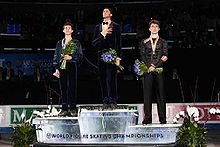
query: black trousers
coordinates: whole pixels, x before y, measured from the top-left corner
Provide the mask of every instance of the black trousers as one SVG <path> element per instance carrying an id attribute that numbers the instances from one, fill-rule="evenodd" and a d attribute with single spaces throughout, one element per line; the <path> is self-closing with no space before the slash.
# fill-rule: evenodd
<path id="1" fill-rule="evenodd" d="M 145 116 L 144 119 L 150 122 L 152 122 L 152 106 L 153 94 L 156 96 L 157 108 L 160 122 L 166 122 L 166 109 L 165 96 L 164 85 L 163 74 L 159 74 L 155 72 L 150 72 L 152 73 L 148 73 L 143 76 L 143 87 L 144 105 L 144 112 Z"/>
<path id="2" fill-rule="evenodd" d="M 77 63 L 75 62 L 67 62 L 66 67 L 66 69 L 60 69 L 60 88 L 61 94 L 62 106 L 62 110 L 68 111 L 69 110 L 74 110 L 76 109 L 76 105 L 77 89 Z"/>
<path id="3" fill-rule="evenodd" d="M 100 83 L 102 95 L 103 104 L 117 104 L 117 96 L 118 98 L 117 91 L 117 70 L 116 65 L 103 62 L 101 59 L 99 62 L 99 69 Z"/>

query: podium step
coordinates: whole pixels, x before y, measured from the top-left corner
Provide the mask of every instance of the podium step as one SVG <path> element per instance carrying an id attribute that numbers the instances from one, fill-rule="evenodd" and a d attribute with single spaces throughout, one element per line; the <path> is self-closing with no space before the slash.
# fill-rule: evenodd
<path id="1" fill-rule="evenodd" d="M 147 145 L 152 146 L 157 145 L 166 146 L 175 144 L 176 138 L 176 133 L 178 132 L 178 128 L 182 125 L 178 124 L 163 124 L 141 125 L 137 125 L 138 119 L 138 114 L 136 110 L 122 109 L 109 110 L 91 109 L 81 109 L 78 117 L 60 117 L 38 118 L 33 119 L 33 124 L 35 124 L 37 131 L 36 131 L 38 143 L 34 146 L 96 146 L 145 146 Z"/>
<path id="2" fill-rule="evenodd" d="M 59 144 L 66 143 L 70 144 L 73 143 L 81 143 L 80 134 L 79 124 L 78 121 L 78 117 L 49 117 L 45 118 L 37 118 L 33 119 L 33 124 L 35 125 L 36 131 L 37 141 L 40 143 L 55 143 Z"/>
<path id="3" fill-rule="evenodd" d="M 128 143 L 151 144 L 174 144 L 176 140 L 176 134 L 178 131 L 181 124 L 150 124 L 148 125 L 144 125 L 128 126 L 125 133 L 125 138 L 124 143 Z"/>

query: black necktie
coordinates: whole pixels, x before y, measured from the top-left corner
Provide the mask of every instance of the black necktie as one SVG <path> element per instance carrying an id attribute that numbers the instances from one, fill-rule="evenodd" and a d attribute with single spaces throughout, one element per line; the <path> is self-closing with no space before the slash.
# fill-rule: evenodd
<path id="1" fill-rule="evenodd" d="M 108 25 L 108 22 L 103 22 L 103 25 Z"/>

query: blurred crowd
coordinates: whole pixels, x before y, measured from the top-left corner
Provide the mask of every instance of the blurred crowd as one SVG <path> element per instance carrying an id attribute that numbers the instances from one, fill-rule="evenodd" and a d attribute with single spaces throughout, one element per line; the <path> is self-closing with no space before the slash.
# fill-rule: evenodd
<path id="1" fill-rule="evenodd" d="M 142 38 L 148 31 L 147 23 L 153 18 L 160 20 L 161 24 L 161 35 L 171 41 L 175 41 L 181 48 L 190 48 L 202 46 L 219 45 L 220 39 L 220 23 L 219 8 L 218 10 L 219 3 L 215 1 L 198 2 L 194 1 L 167 2 L 157 3 L 152 1 L 151 3 L 126 4 L 126 3 L 116 5 L 99 5 L 95 6 L 91 4 L 85 5 L 71 5 L 71 3 L 43 5 L 26 4 L 14 5 L 12 4 L 6 5 L 0 8 L 0 13 L 5 15 L 0 15 L 0 32 L 7 32 L 7 24 L 21 24 L 21 35 L 20 39 L 33 40 L 56 40 L 60 38 L 62 34 L 60 32 L 63 23 L 68 20 L 72 21 L 75 26 L 75 34 L 82 42 L 86 47 L 90 47 L 91 38 L 93 33 L 94 25 L 101 21 L 100 13 L 105 6 L 113 7 L 114 11 L 113 17 L 117 22 L 121 24 L 122 32 L 137 32 L 137 37 Z M 15 11 L 11 11 L 12 8 Z"/>
<path id="2" fill-rule="evenodd" d="M 19 3 L 14 4 L 0 3 L 0 41 L 8 42 L 9 46 L 10 46 L 12 39 L 9 37 L 4 38 L 7 33 L 9 24 L 14 24 L 19 26 L 20 28 L 17 33 L 21 34 L 16 40 L 23 41 L 31 40 L 38 43 L 33 45 L 37 45 L 43 41 L 49 44 L 48 41 L 55 41 L 48 47 L 55 48 L 55 42 L 63 37 L 62 31 L 62 26 L 65 21 L 71 21 L 74 25 L 74 34 L 81 42 L 83 46 L 86 59 L 84 62 L 89 62 L 96 58 L 96 54 L 90 52 L 92 47 L 91 43 L 94 29 L 96 24 L 102 21 L 102 17 L 101 14 L 103 7 L 112 7 L 114 11 L 112 18 L 121 25 L 122 33 L 136 33 L 133 37 L 127 36 L 127 42 L 122 42 L 122 46 L 128 43 L 131 46 L 137 47 L 139 41 L 149 35 L 148 32 L 148 23 L 150 19 L 158 19 L 161 23 L 161 27 L 160 36 L 168 40 L 168 43 L 170 47 L 169 54 L 169 59 L 167 65 L 169 72 L 175 71 L 182 74 L 183 80 L 191 82 L 194 86 L 194 80 L 197 75 L 202 73 L 204 77 L 201 77 L 205 80 L 208 79 L 207 76 L 213 77 L 220 76 L 216 69 L 211 72 L 204 70 L 204 65 L 208 64 L 211 69 L 215 69 L 218 65 L 216 61 L 218 58 L 218 49 L 220 45 L 220 9 L 218 9 L 220 5 L 219 1 L 208 1 L 204 0 L 200 1 L 167 1 L 155 2 L 143 1 L 143 3 L 127 3 L 106 4 L 101 2 L 97 5 L 90 3 L 87 5 L 82 5 L 76 3 L 72 4 L 67 0 L 66 3 L 51 3 L 49 4 Z M 18 70 L 14 71 L 9 69 L 11 63 L 7 62 L 4 67 L 0 67 L 0 81 L 18 81 L 24 80 L 25 76 L 23 72 Z M 43 82 L 43 87 L 45 86 L 44 81 L 51 78 L 51 73 L 42 69 L 36 67 L 31 78 L 33 82 Z M 127 56 L 126 63 L 133 63 L 127 60 L 133 59 L 133 54 L 138 54 L 138 49 L 129 51 L 132 55 Z M 85 68 L 86 76 L 91 75 L 92 67 L 90 62 L 90 66 Z M 3 50 L 4 46 L 0 43 L 0 52 Z M 30 48 L 37 48 L 39 47 L 30 45 Z M 27 94 L 27 89 L 21 97 Z M 174 86 L 179 85 L 178 81 Z M 185 87 L 189 87 L 187 82 Z M 126 49 L 123 53 L 127 53 Z M 184 79 L 185 75 L 188 79 Z M 36 92 L 35 95 L 40 92 Z"/>

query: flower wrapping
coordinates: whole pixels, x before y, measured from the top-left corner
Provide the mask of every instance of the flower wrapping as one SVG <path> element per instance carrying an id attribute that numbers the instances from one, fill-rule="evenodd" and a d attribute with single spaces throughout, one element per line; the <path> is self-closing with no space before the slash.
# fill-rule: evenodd
<path id="1" fill-rule="evenodd" d="M 101 55 L 101 59 L 105 62 L 111 64 L 115 64 L 116 60 L 118 56 L 117 57 L 117 53 L 115 49 L 110 48 L 109 50 L 105 52 Z M 120 65 L 116 65 L 118 66 L 120 70 L 124 70 L 124 67 Z"/>
<path id="2" fill-rule="evenodd" d="M 62 69 L 66 69 L 66 60 L 63 59 L 64 55 L 72 55 L 76 50 L 76 45 L 72 40 L 68 42 L 65 48 L 62 49 L 61 54 L 62 59 L 61 60 L 61 64 L 60 68 Z"/>
<path id="3" fill-rule="evenodd" d="M 137 59 L 136 59 L 133 67 L 134 73 L 139 76 L 141 76 L 145 73 L 148 73 L 148 68 L 144 62 Z M 159 74 L 163 72 L 163 68 L 156 68 L 155 71 L 156 72 Z"/>

